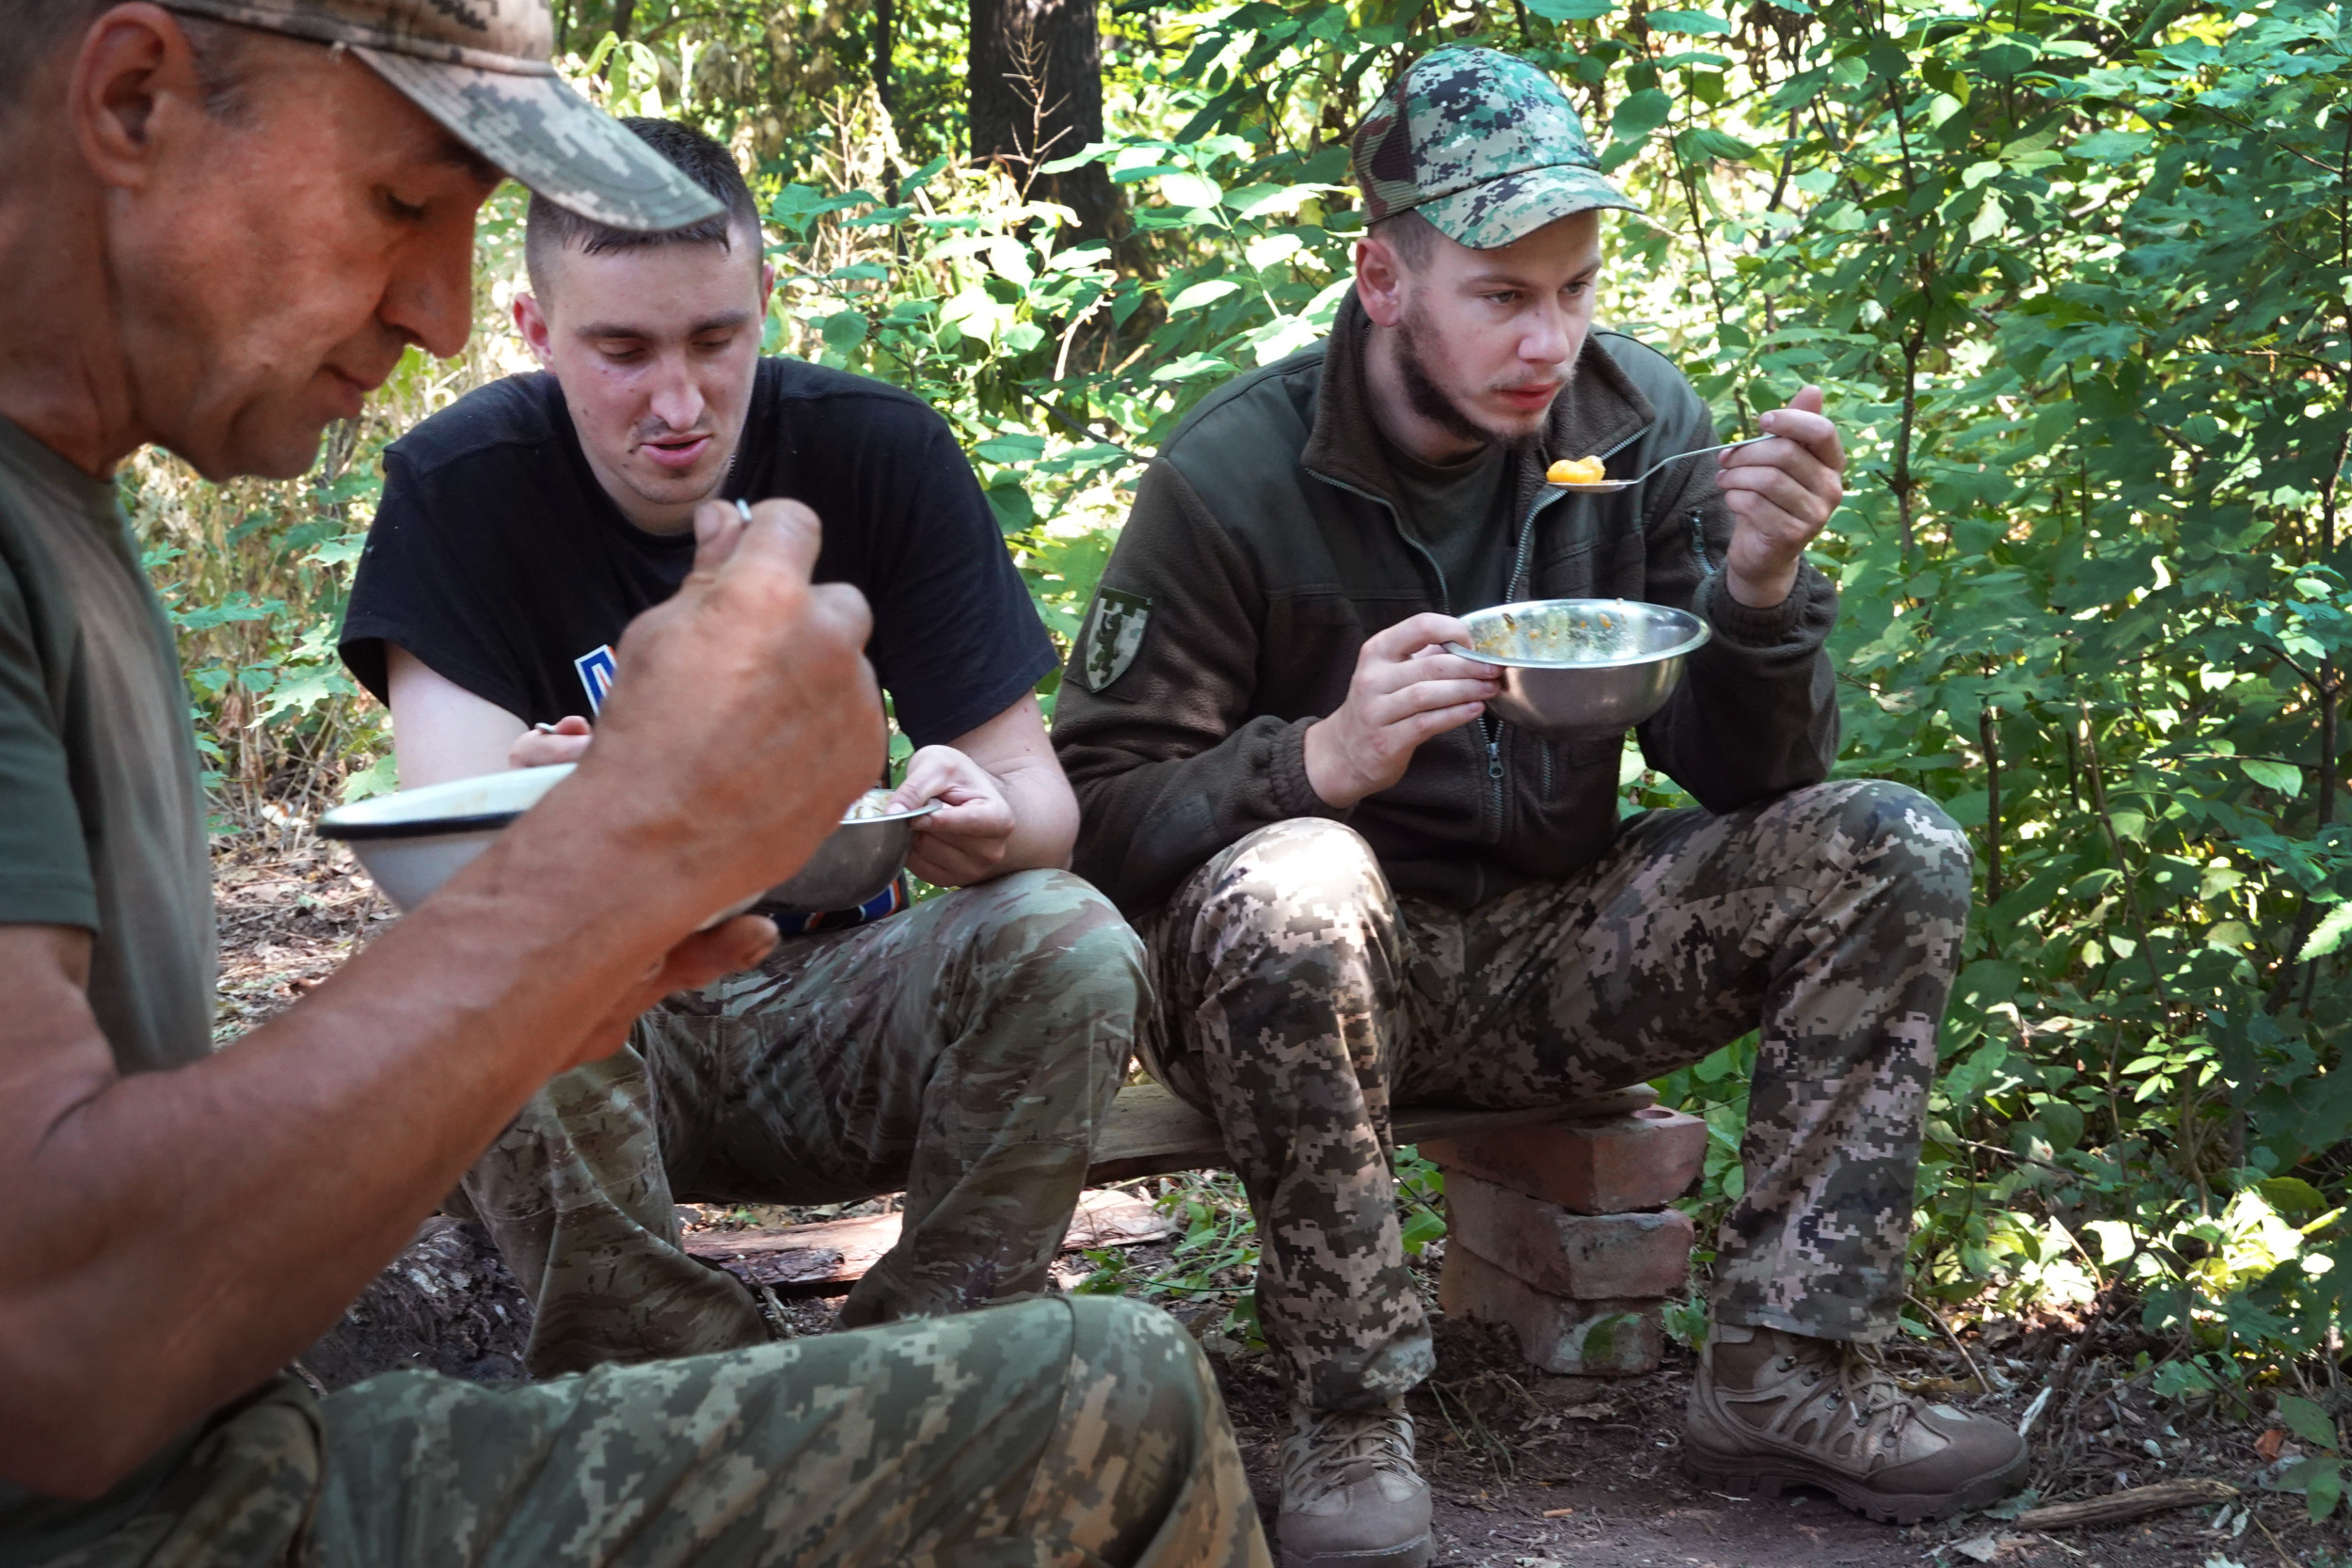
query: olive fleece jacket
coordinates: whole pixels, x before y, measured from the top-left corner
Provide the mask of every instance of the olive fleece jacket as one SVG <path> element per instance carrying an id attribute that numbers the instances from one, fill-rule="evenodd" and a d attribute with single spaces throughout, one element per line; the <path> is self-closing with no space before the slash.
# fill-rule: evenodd
<path id="1" fill-rule="evenodd" d="M 1327 341 L 1241 377 L 1200 404 L 1146 469 L 1057 699 L 1054 742 L 1083 810 L 1073 866 L 1133 917 L 1154 912 L 1187 874 L 1225 847 L 1270 822 L 1309 816 L 1344 819 L 1369 841 L 1396 891 L 1469 908 L 1530 881 L 1566 878 L 1604 854 L 1618 831 L 1620 737 L 1555 743 L 1489 716 L 1425 741 L 1399 784 L 1341 812 L 1310 787 L 1302 753 L 1305 730 L 1343 704 L 1360 645 L 1372 634 L 1417 613 L 1485 608 L 1451 602 L 1437 563 L 1398 525 L 1396 483 L 1372 420 L 1363 378 L 1368 320 L 1351 291 Z M 1637 731 L 1645 757 L 1713 812 L 1727 812 L 1828 777 L 1839 736 L 1833 678 L 1823 647 L 1836 617 L 1836 588 L 1808 562 L 1784 603 L 1759 610 L 1736 602 L 1720 572 L 1733 527 L 1709 458 L 1692 459 L 1615 496 L 1561 496 L 1541 484 L 1548 459 L 1602 454 L 1615 478 L 1716 439 L 1706 405 L 1668 359 L 1621 334 L 1594 330 L 1538 443 L 1522 451 L 1513 514 L 1491 531 L 1513 551 L 1507 600 L 1615 596 L 1691 609 L 1714 626 L 1668 705 Z"/>

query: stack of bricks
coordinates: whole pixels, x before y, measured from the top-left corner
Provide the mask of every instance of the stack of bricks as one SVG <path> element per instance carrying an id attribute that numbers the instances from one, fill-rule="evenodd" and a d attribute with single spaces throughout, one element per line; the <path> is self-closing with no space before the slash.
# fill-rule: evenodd
<path id="1" fill-rule="evenodd" d="M 1663 1356 L 1662 1303 L 1685 1291 L 1694 1227 L 1687 1215 L 1666 1206 L 1689 1187 L 1702 1167 L 1708 1130 L 1700 1118 L 1653 1106 L 1607 1118 L 1523 1127 L 1464 1140 L 1424 1141 L 1420 1151 L 1444 1171 L 1449 1224 L 1440 1284 L 1440 1305 L 1448 1314 L 1511 1326 L 1529 1364 L 1556 1374 L 1618 1375 L 1654 1370 Z"/>

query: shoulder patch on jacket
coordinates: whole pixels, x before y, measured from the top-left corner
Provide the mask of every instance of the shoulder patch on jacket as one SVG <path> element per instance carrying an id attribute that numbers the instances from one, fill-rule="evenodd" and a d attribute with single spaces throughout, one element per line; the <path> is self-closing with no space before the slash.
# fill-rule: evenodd
<path id="1" fill-rule="evenodd" d="M 1088 622 L 1082 630 L 1073 672 L 1089 691 L 1100 693 L 1124 674 L 1141 647 L 1152 608 L 1150 597 L 1107 588 L 1099 588 Z"/>

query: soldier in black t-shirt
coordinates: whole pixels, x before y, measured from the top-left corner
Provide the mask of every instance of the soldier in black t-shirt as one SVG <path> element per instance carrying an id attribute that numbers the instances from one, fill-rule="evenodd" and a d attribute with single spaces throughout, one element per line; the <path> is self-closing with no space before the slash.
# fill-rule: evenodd
<path id="1" fill-rule="evenodd" d="M 788 936 L 762 967 L 671 998 L 639 1021 L 629 1050 L 553 1081 L 469 1173 L 463 1190 L 537 1307 L 528 1360 L 534 1374 L 735 1346 L 765 1337 L 746 1289 L 682 1252 L 673 1199 L 823 1203 L 905 1189 L 901 1240 L 850 1292 L 845 1324 L 949 1311 L 1041 1289 L 1082 1184 L 1096 1125 L 1116 1092 L 1145 990 L 1135 938 L 1106 901 L 1065 870 L 1078 818 L 1031 689 L 1057 661 L 977 483 L 944 420 L 912 395 L 866 378 L 757 354 L 770 285 L 751 195 L 724 148 L 669 121 L 626 122 L 730 208 L 706 226 L 650 236 L 612 231 L 534 201 L 526 244 L 532 291 L 516 301 L 516 322 L 546 371 L 485 387 L 417 427 L 387 452 L 387 484 L 355 586 L 341 649 L 357 678 L 389 704 L 404 785 L 571 759 L 590 745 L 624 626 L 677 589 L 694 558 L 693 507 L 709 499 L 787 498 L 808 504 L 824 527 L 815 578 L 855 584 L 875 613 L 868 656 L 915 751 L 895 800 L 941 803 L 918 827 L 910 867 L 952 893 L 910 907 L 903 881 L 861 909 L 778 917 Z"/>

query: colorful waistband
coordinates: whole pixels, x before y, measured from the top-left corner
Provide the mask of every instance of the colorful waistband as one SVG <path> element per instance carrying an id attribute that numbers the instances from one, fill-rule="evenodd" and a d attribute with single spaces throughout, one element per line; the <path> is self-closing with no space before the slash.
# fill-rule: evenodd
<path id="1" fill-rule="evenodd" d="M 782 937 L 844 929 L 872 923 L 905 910 L 913 900 L 906 878 L 902 873 L 882 892 L 861 906 L 848 910 L 812 912 L 780 911 L 771 908 L 761 908 L 755 911 L 768 915 L 776 925 Z"/>

